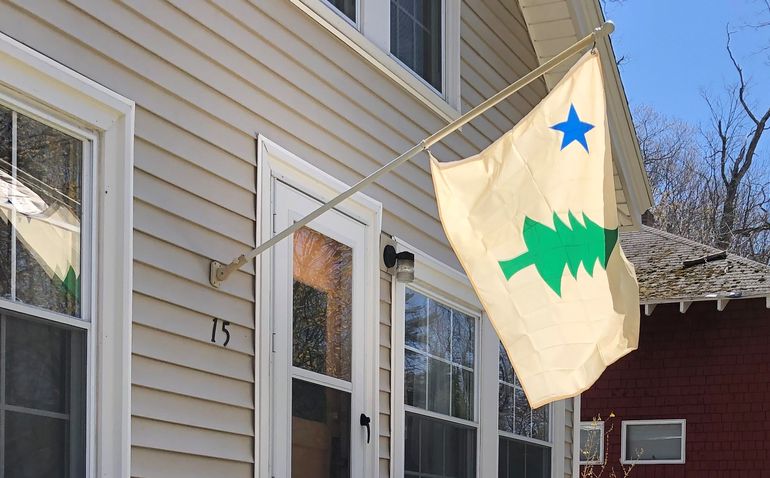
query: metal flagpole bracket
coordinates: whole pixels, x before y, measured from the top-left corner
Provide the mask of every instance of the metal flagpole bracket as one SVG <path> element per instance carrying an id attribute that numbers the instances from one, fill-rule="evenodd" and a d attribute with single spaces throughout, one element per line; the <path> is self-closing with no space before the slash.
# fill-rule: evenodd
<path id="1" fill-rule="evenodd" d="M 417 144 L 337 196 L 316 209 L 246 254 L 242 254 L 226 265 L 213 260 L 210 265 L 210 284 L 217 288 L 235 271 L 257 256 L 315 219 L 325 212 L 333 208 L 379 178 L 432 146 L 524 87 L 544 74 L 552 70 L 574 55 L 582 51 L 589 46 L 596 44 L 597 40 L 612 33 L 616 26 L 610 21 L 606 21 L 583 38 L 467 112 Z"/>

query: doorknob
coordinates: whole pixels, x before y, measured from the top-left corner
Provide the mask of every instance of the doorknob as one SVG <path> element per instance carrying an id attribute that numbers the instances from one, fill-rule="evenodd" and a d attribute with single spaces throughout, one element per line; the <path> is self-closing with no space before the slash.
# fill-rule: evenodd
<path id="1" fill-rule="evenodd" d="M 371 434 L 370 422 L 371 424 L 371 418 L 366 415 L 367 414 L 362 413 L 360 416 L 360 425 L 366 427 L 367 435 L 367 444 L 371 443 L 370 442 Z"/>

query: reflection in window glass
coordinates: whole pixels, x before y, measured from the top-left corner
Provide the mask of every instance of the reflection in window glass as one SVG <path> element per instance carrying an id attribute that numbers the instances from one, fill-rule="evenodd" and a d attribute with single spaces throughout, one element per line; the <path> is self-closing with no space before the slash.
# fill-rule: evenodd
<path id="1" fill-rule="evenodd" d="M 356 22 L 356 0 L 326 0 L 340 12 L 349 19 L 354 22 Z"/>
<path id="2" fill-rule="evenodd" d="M 33 320 L 2 315 L 0 319 L 0 362 L 3 368 L 0 377 L 0 390 L 5 390 L 0 400 L 0 433 L 5 459 L 3 477 L 79 477 L 85 475 L 85 332 Z"/>
<path id="3" fill-rule="evenodd" d="M 407 288 L 406 293 L 405 326 L 406 332 L 405 349 L 405 403 L 412 406 L 468 420 L 474 420 L 475 332 L 476 319 L 412 290 Z"/>
<path id="4" fill-rule="evenodd" d="M 314 372 L 349 381 L 351 376 L 352 306 L 352 252 L 351 248 L 305 226 L 294 234 L 293 333 L 293 365 Z"/>
<path id="5" fill-rule="evenodd" d="M 530 406 L 523 389 L 515 375 L 513 368 L 504 349 L 500 343 L 499 348 L 499 417 L 498 422 L 499 430 L 521 436 L 533 438 L 545 441 L 549 441 L 549 405 L 533 410 Z"/>
<path id="6" fill-rule="evenodd" d="M 6 298 L 76 317 L 81 315 L 80 297 L 82 192 L 83 142 L 47 125 L 0 106 L 0 229 L 0 292 Z M 9 146 L 14 140 L 17 146 L 15 152 Z"/>
<path id="7" fill-rule="evenodd" d="M 442 0 L 391 0 L 390 7 L 390 50 L 393 55 L 438 91 L 442 91 Z"/>
<path id="8" fill-rule="evenodd" d="M 603 452 L 604 436 L 603 422 L 598 421 L 594 422 L 582 422 L 580 425 L 579 437 L 580 441 L 579 445 L 580 455 L 580 463 L 585 464 L 601 464 L 604 460 Z"/>

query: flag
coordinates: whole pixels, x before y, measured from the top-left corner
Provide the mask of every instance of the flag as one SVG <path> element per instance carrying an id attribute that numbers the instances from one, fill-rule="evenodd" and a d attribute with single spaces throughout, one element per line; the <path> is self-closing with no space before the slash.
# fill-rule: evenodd
<path id="1" fill-rule="evenodd" d="M 622 252 L 618 238 L 618 217 L 600 58 L 597 52 L 586 53 L 541 103 L 507 133 L 477 155 L 459 161 L 441 163 L 431 156 L 431 168 L 440 217 L 447 237 L 474 288 L 509 357 L 532 408 L 560 399 L 575 396 L 592 385 L 607 366 L 637 347 L 639 330 L 639 295 L 634 269 Z"/>

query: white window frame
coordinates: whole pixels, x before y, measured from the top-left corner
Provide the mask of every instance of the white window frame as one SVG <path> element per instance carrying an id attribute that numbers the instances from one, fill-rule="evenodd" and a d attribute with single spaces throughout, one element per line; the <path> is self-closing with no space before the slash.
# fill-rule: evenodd
<path id="1" fill-rule="evenodd" d="M 682 464 L 686 463 L 686 458 L 685 454 L 686 446 L 686 419 L 657 419 L 653 420 L 623 420 L 621 428 L 621 464 L 649 465 L 666 464 Z M 672 424 L 677 424 L 681 425 L 681 444 L 680 459 L 672 460 L 649 460 L 630 458 L 626 457 L 626 449 L 627 429 L 628 425 L 669 425 Z"/>
<path id="2" fill-rule="evenodd" d="M 364 411 L 371 419 L 371 442 L 365 446 L 364 462 L 367 476 L 375 476 L 378 468 L 379 446 L 379 366 L 377 352 L 379 348 L 379 265 L 378 256 L 381 228 L 382 204 L 362 193 L 358 192 L 334 209 L 366 225 L 365 251 L 365 275 L 368 279 L 363 288 L 366 325 L 363 350 L 367 351 L 364 358 Z M 270 250 L 255 258 L 256 277 L 255 284 L 255 295 L 257 302 L 255 309 L 255 375 L 254 392 L 255 402 L 254 427 L 256 435 L 254 477 L 269 478 L 272 459 L 271 440 L 271 421 L 273 409 L 271 319 L 274 305 L 272 285 L 273 271 L 273 254 Z M 256 242 L 261 243 L 272 237 L 273 221 L 273 181 L 281 181 L 320 201 L 327 201 L 350 187 L 341 181 L 307 162 L 264 136 L 260 134 L 257 139 L 257 215 Z"/>
<path id="3" fill-rule="evenodd" d="M 93 237 L 92 247 L 84 243 L 81 316 L 91 322 L 4 301 L 2 307 L 88 330 L 86 382 L 86 470 L 89 477 L 122 477 L 130 475 L 130 417 L 132 256 L 132 226 L 134 103 L 0 32 L 0 85 L 4 102 L 21 111 L 91 143 L 93 175 L 85 172 L 83 182 L 92 199 L 91 214 L 84 210 L 84 242 Z"/>
<path id="4" fill-rule="evenodd" d="M 425 294 L 461 311 L 480 318 L 476 332 L 475 410 L 477 438 L 476 449 L 477 477 L 497 476 L 499 436 L 502 436 L 535 444 L 551 447 L 551 477 L 564 476 L 565 440 L 565 399 L 550 404 L 549 419 L 549 442 L 502 432 L 498 426 L 498 395 L 499 339 L 491 323 L 486 316 L 469 280 L 463 273 L 439 261 L 400 238 L 394 236 L 397 252 L 408 251 L 415 254 L 415 281 L 408 284 L 401 283 L 393 279 L 391 317 L 392 321 L 391 334 L 391 431 L 391 462 L 390 477 L 399 478 L 404 476 L 405 411 L 411 411 L 450 422 L 466 425 L 472 422 L 419 409 L 412 409 L 404 404 L 404 361 L 405 339 L 404 320 L 406 287 Z"/>
<path id="5" fill-rule="evenodd" d="M 442 0 L 442 91 L 438 91 L 412 70 L 390 53 L 390 0 L 357 0 L 357 22 L 352 22 L 343 14 L 330 4 L 323 0 L 290 0 L 295 6 L 338 38 L 381 72 L 420 101 L 447 122 L 457 119 L 461 114 L 460 77 L 460 0 Z"/>
<path id="6" fill-rule="evenodd" d="M 582 421 L 579 423 L 577 444 L 579 465 L 602 465 L 604 462 L 604 444 L 605 434 L 604 421 L 599 420 L 595 421 Z M 596 460 L 589 460 L 587 461 L 583 460 L 583 451 L 580 447 L 580 432 L 584 430 L 599 430 L 600 434 L 599 449 L 599 453 Z"/>

